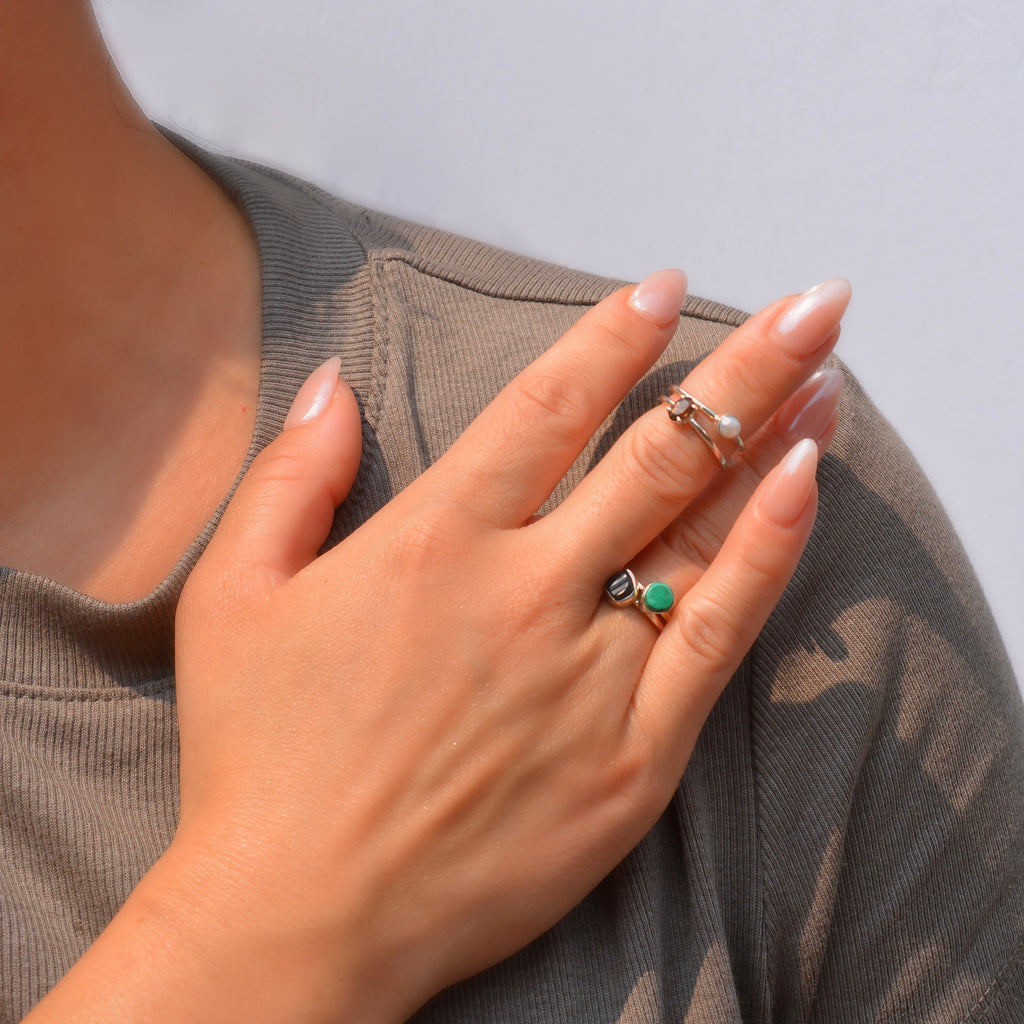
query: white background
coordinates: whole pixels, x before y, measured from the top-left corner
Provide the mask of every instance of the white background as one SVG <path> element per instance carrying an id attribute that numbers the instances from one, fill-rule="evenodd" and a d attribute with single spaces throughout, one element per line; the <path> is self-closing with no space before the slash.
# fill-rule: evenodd
<path id="1" fill-rule="evenodd" d="M 1024 5 L 1010 0 L 801 0 L 622 0 L 376 0 L 94 0 L 98 15 L 128 83 L 153 118 L 214 146 L 292 170 L 350 199 L 578 268 L 635 280 L 664 265 L 685 268 L 694 292 L 751 310 L 831 275 L 851 278 L 855 295 L 839 350 L 917 454 L 954 520 L 989 595 L 1019 676 L 1024 678 L 1022 492 L 1022 356 Z"/>

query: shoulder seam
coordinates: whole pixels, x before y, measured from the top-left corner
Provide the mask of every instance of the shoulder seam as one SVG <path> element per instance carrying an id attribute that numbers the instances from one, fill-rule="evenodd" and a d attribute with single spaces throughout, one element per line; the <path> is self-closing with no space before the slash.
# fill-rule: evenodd
<path id="1" fill-rule="evenodd" d="M 415 271 L 473 293 L 504 300 L 563 306 L 595 306 L 600 298 L 586 299 L 553 294 L 525 297 L 498 286 L 487 287 L 475 282 L 468 282 L 443 262 L 426 255 L 394 248 L 373 250 L 367 257 L 381 263 L 393 262 L 405 264 Z M 715 301 L 688 294 L 680 314 L 688 319 L 694 319 L 737 327 L 749 317 L 747 313 Z M 616 288 L 627 286 L 629 282 L 607 278 L 608 294 Z M 362 240 L 358 240 L 366 253 Z M 531 257 L 520 257 L 527 261 Z"/>
<path id="2" fill-rule="evenodd" d="M 1016 947 L 993 981 L 979 999 L 968 1015 L 963 1019 L 963 1024 L 981 1021 L 985 1018 L 995 998 L 1006 983 L 1011 971 L 1017 966 L 1024 962 L 1024 939 L 1022 939 Z"/>
<path id="3" fill-rule="evenodd" d="M 596 305 L 599 300 L 574 299 L 556 295 L 534 297 L 527 299 L 513 293 L 509 289 L 498 286 L 487 287 L 475 282 L 468 282 L 460 277 L 442 262 L 422 254 L 408 252 L 398 249 L 381 249 L 374 252 L 371 258 L 382 263 L 390 262 L 403 263 L 415 271 L 473 293 L 492 298 L 514 301 L 534 302 L 540 304 L 571 306 Z M 620 286 L 618 282 L 608 281 L 613 287 Z"/>

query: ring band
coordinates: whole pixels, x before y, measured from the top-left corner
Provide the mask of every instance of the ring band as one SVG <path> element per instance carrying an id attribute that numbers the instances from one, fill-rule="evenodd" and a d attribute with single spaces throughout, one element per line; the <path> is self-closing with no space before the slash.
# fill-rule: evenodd
<path id="1" fill-rule="evenodd" d="M 638 583 L 633 571 L 623 568 L 604 583 L 605 594 L 610 603 L 617 608 L 635 606 L 660 630 L 665 629 L 668 614 L 674 604 L 674 595 L 670 587 L 659 580 L 646 585 Z"/>
<path id="2" fill-rule="evenodd" d="M 731 461 L 724 455 L 706 428 L 694 418 L 699 414 L 710 421 L 719 437 L 733 442 L 736 450 L 743 450 L 745 445 L 740 435 L 741 427 L 739 419 L 735 416 L 718 414 L 678 386 L 672 386 L 670 395 L 662 395 L 659 402 L 666 406 L 669 417 L 674 422 L 691 426 L 702 439 L 719 461 L 721 468 L 726 469 Z"/>

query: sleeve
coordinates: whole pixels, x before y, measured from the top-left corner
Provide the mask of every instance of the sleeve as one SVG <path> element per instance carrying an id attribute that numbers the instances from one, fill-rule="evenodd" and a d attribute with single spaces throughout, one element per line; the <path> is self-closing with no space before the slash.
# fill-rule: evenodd
<path id="1" fill-rule="evenodd" d="M 819 473 L 821 500 L 818 524 L 800 571 L 754 649 L 751 712 L 772 1019 L 815 1022 L 1024 1022 L 1024 720 L 1020 692 L 982 594 L 944 513 L 901 442 L 852 381 L 842 409 L 843 426 Z"/>

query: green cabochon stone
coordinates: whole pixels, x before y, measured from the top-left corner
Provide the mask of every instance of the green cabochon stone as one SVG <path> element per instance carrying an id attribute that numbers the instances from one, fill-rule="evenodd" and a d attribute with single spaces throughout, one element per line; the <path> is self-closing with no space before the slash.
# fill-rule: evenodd
<path id="1" fill-rule="evenodd" d="M 649 611 L 662 613 L 670 610 L 674 602 L 674 596 L 670 587 L 666 584 L 659 582 L 654 582 L 647 586 L 644 592 L 644 603 Z"/>

